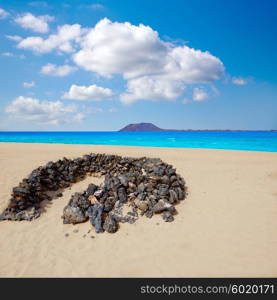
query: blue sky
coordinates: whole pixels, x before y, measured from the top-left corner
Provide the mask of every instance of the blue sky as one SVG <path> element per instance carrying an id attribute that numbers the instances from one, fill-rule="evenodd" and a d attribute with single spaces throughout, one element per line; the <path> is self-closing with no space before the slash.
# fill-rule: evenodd
<path id="1" fill-rule="evenodd" d="M 264 130 L 277 129 L 277 2 L 273 0 L 260 1 L 182 0 L 147 0 L 51 1 L 0 1 L 0 130 L 117 130 L 129 123 L 151 122 L 163 128 L 190 129 L 257 129 Z"/>

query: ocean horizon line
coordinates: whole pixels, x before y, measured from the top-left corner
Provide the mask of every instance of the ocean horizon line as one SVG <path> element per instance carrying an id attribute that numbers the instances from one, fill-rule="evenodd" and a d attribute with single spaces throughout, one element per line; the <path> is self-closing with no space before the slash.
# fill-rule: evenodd
<path id="1" fill-rule="evenodd" d="M 134 132 L 135 133 L 141 132 L 139 133 L 149 132 L 153 133 L 164 132 L 277 132 L 277 129 L 264 130 L 256 129 L 258 130 L 240 129 L 199 129 L 175 130 L 168 130 L 164 129 L 166 130 L 154 131 L 130 131 L 110 130 L 0 130 L 0 133 L 11 132 L 19 133 L 20 132 L 24 133 L 29 132 L 80 132 L 111 132 L 115 133 L 118 132 L 122 133 L 123 132 L 130 133 Z"/>

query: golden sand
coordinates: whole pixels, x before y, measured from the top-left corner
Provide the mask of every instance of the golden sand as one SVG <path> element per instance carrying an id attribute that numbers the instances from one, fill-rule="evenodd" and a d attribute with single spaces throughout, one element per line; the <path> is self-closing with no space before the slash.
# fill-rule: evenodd
<path id="1" fill-rule="evenodd" d="M 118 232 L 114 234 L 95 234 L 89 222 L 75 225 L 63 225 L 61 217 L 63 208 L 67 203 L 72 193 L 84 190 L 90 182 L 99 183 L 101 178 L 88 177 L 65 191 L 62 198 L 57 199 L 44 207 L 45 212 L 37 219 L 31 222 L 0 222 L 0 277 L 225 277 L 272 277 L 277 275 L 277 153 L 201 149 L 76 145 L 36 144 L 0 143 L 0 207 L 1 211 L 7 206 L 12 188 L 16 185 L 35 168 L 51 160 L 56 160 L 65 156 L 73 158 L 92 152 L 102 152 L 135 157 L 145 156 L 158 157 L 177 168 L 177 172 L 186 180 L 189 191 L 187 199 L 176 206 L 178 212 L 173 223 L 164 223 L 160 215 L 150 218 L 142 217 L 134 224 L 121 224 Z"/>

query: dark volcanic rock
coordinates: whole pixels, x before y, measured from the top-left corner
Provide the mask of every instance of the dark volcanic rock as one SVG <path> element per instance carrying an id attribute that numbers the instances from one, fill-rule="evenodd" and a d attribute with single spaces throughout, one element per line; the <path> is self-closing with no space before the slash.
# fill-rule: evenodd
<path id="1" fill-rule="evenodd" d="M 174 217 L 172 216 L 171 212 L 167 211 L 164 211 L 163 214 L 163 220 L 166 222 L 170 222 L 174 221 Z"/>
<path id="2" fill-rule="evenodd" d="M 178 201 L 178 197 L 177 193 L 173 190 L 169 190 L 169 202 L 172 204 Z"/>
<path id="3" fill-rule="evenodd" d="M 172 210 L 172 208 L 173 206 L 164 199 L 160 199 L 154 206 L 153 208 L 153 212 L 156 213 L 160 213 L 166 210 Z"/>
<path id="4" fill-rule="evenodd" d="M 186 198 L 186 190 L 185 181 L 176 173 L 176 169 L 157 158 L 149 158 L 143 157 L 139 158 L 121 157 L 116 155 L 96 154 L 89 154 L 75 159 L 64 158 L 54 162 L 50 162 L 33 170 L 29 176 L 23 179 L 19 185 L 13 188 L 9 205 L 0 216 L 0 220 L 10 220 L 17 221 L 26 220 L 30 221 L 41 216 L 41 202 L 45 200 L 51 201 L 55 197 L 61 197 L 64 189 L 81 180 L 88 174 L 99 176 L 105 175 L 105 180 L 99 187 L 91 183 L 84 192 L 72 195 L 63 212 L 62 218 L 64 223 L 75 224 L 89 220 L 97 232 L 115 232 L 118 227 L 118 222 L 127 222 L 131 224 L 137 220 L 139 211 L 141 215 L 151 218 L 154 213 L 163 213 L 163 218 L 167 223 L 174 220 L 173 214 L 177 211 L 174 205 Z M 133 209 L 124 216 L 122 211 L 123 205 L 129 205 Z"/>
<path id="5" fill-rule="evenodd" d="M 86 192 L 82 194 L 78 193 L 73 194 L 68 204 L 64 209 L 62 218 L 63 218 L 65 224 L 74 224 L 84 222 L 88 220 L 87 211 L 89 207 L 91 204 L 87 197 L 85 196 Z"/>
<path id="6" fill-rule="evenodd" d="M 2 221 L 6 220 L 6 217 L 2 214 L 0 214 L 0 221 Z"/>
<path id="7" fill-rule="evenodd" d="M 88 211 L 88 215 L 91 223 L 95 228 L 96 233 L 100 233 L 103 232 L 102 223 L 103 205 L 104 204 L 98 203 L 94 205 L 89 207 Z"/>
<path id="8" fill-rule="evenodd" d="M 127 196 L 126 191 L 124 187 L 119 187 L 117 191 L 119 201 L 122 203 L 128 202 L 127 201 Z"/>
<path id="9" fill-rule="evenodd" d="M 93 194 L 97 191 L 98 187 L 97 186 L 93 184 L 89 184 L 89 185 L 86 191 L 86 195 L 87 197 L 91 195 L 95 195 Z"/>
<path id="10" fill-rule="evenodd" d="M 80 207 L 76 206 L 76 207 L 68 205 L 64 208 L 62 219 L 63 217 L 63 223 L 66 224 L 74 224 L 81 223 L 87 221 L 88 217 L 85 214 Z"/>
<path id="11" fill-rule="evenodd" d="M 114 218 L 113 219 L 112 215 L 108 215 L 108 216 L 105 220 L 104 224 L 103 225 L 103 229 L 108 232 L 111 233 L 115 233 L 117 231 L 118 227 L 118 225 Z"/>

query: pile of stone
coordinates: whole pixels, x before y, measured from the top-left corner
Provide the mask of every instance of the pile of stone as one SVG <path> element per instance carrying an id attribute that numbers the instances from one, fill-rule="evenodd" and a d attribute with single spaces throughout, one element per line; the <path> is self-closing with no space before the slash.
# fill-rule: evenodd
<path id="1" fill-rule="evenodd" d="M 72 159 L 64 158 L 55 162 L 50 162 L 36 169 L 16 187 L 13 190 L 9 204 L 0 217 L 0 219 L 17 221 L 24 220 L 33 220 L 41 215 L 41 202 L 45 200 L 52 200 L 54 191 L 58 192 L 83 179 L 88 175 L 105 175 L 104 181 L 99 187 L 91 183 L 83 193 L 75 193 L 71 198 L 68 204 L 64 209 L 62 218 L 65 224 L 74 224 L 84 222 L 89 219 L 97 233 L 105 231 L 110 232 L 117 231 L 119 222 L 125 222 L 134 223 L 138 217 L 138 213 L 150 218 L 156 213 L 161 213 L 165 222 L 172 222 L 176 213 L 175 205 L 181 200 L 185 199 L 186 193 L 185 181 L 178 175 L 173 167 L 156 158 L 133 158 L 102 154 L 89 154 L 80 158 Z M 128 204 L 131 209 L 124 217 L 122 211 L 124 204 Z"/>

